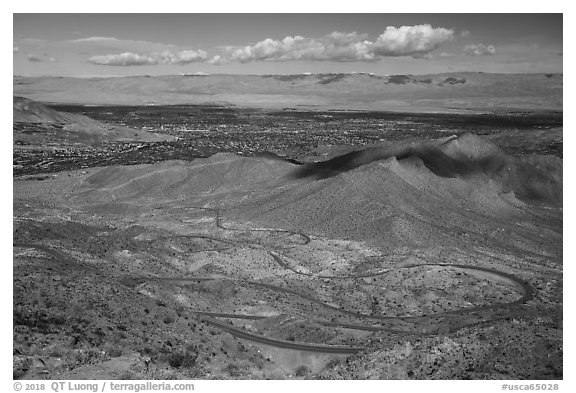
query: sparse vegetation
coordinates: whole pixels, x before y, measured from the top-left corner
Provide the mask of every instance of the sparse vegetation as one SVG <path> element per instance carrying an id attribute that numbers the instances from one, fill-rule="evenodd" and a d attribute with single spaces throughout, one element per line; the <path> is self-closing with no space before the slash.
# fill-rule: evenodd
<path id="1" fill-rule="evenodd" d="M 265 111 L 210 106 L 98 107 L 61 106 L 56 109 L 134 128 L 160 132 L 181 138 L 177 142 L 88 145 L 32 146 L 26 138 L 39 134 L 50 140 L 60 125 L 17 124 L 14 179 L 13 378 L 64 379 L 99 377 L 106 379 L 298 378 L 369 379 L 562 378 L 562 158 L 562 114 L 557 112 L 495 113 L 476 115 L 277 110 Z M 474 74 L 450 74 L 428 77 L 325 74 L 321 76 L 273 76 L 262 78 L 275 86 L 310 85 L 327 91 L 359 80 L 399 91 L 406 89 L 461 91 L 485 77 Z M 105 165 L 72 173 L 59 170 Z M 525 155 L 542 151 L 555 156 Z M 557 82 L 542 74 L 541 82 Z M 472 129 L 483 137 L 465 133 Z"/>
<path id="2" fill-rule="evenodd" d="M 300 365 L 302 366 L 297 367 L 295 371 L 295 375 L 299 377 L 307 376 L 311 372 L 310 368 L 304 365 Z"/>

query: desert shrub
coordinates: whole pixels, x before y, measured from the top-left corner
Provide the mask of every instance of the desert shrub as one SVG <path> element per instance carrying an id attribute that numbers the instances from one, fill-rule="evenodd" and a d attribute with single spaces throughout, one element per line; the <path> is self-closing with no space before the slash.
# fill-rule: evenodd
<path id="1" fill-rule="evenodd" d="M 196 352 L 186 351 L 182 351 L 178 352 L 170 353 L 167 358 L 167 361 L 170 366 L 177 369 L 184 368 L 192 368 L 196 362 L 197 356 Z"/>
<path id="2" fill-rule="evenodd" d="M 102 349 L 106 354 L 112 358 L 114 358 L 122 356 L 123 352 L 120 346 L 116 343 L 104 343 L 102 347 Z"/>
<path id="3" fill-rule="evenodd" d="M 90 348 L 85 350 L 83 349 L 77 349 L 72 351 L 72 360 L 77 366 L 81 366 L 87 364 L 94 363 L 96 359 L 100 359 L 103 355 L 98 349 L 94 348 Z"/>
<path id="4" fill-rule="evenodd" d="M 299 377 L 305 376 L 309 374 L 311 372 L 310 368 L 304 365 L 302 365 L 298 367 L 297 368 L 295 371 L 295 375 Z"/>
<path id="5" fill-rule="evenodd" d="M 174 315 L 170 314 L 165 316 L 164 315 L 163 321 L 165 324 L 169 324 L 175 322 L 176 319 Z"/>
<path id="6" fill-rule="evenodd" d="M 55 347 L 51 348 L 48 354 L 49 357 L 59 358 L 63 358 L 64 357 L 68 354 L 70 353 L 71 349 L 70 349 L 63 347 Z"/>
<path id="7" fill-rule="evenodd" d="M 186 310 L 184 306 L 180 304 L 177 304 L 174 309 L 178 316 L 178 317 L 182 317 L 185 313 Z"/>
<path id="8" fill-rule="evenodd" d="M 58 326 L 66 324 L 66 319 L 59 315 L 49 315 L 45 312 L 36 310 L 32 311 L 24 311 L 19 309 L 15 309 L 13 315 L 13 322 L 14 326 L 19 325 L 27 326 L 28 327 L 43 334 L 51 333 L 55 325 Z"/>
<path id="9" fill-rule="evenodd" d="M 17 380 L 23 377 L 27 371 L 27 369 L 25 370 L 21 368 L 17 368 L 13 369 L 13 379 L 16 380 Z"/>
<path id="10" fill-rule="evenodd" d="M 32 365 L 32 360 L 29 358 L 15 358 L 13 364 L 13 379 L 21 379 L 31 367 Z"/>
<path id="11" fill-rule="evenodd" d="M 121 373 L 118 379 L 123 380 L 132 380 L 136 379 L 134 374 L 132 371 L 126 370 Z"/>
<path id="12" fill-rule="evenodd" d="M 234 364 L 228 364 L 224 369 L 224 371 L 228 373 L 231 377 L 238 377 L 242 375 L 242 371 L 241 369 L 238 365 Z"/>

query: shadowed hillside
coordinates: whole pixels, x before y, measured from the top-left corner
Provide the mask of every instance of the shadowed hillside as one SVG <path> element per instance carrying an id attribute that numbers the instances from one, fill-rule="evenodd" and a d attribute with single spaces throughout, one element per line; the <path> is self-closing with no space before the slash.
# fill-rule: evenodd
<path id="1" fill-rule="evenodd" d="M 392 158 L 399 160 L 416 159 L 437 176 L 449 178 L 483 176 L 498 182 L 505 191 L 512 191 L 522 200 L 552 204 L 562 206 L 562 160 L 554 156 L 527 155 L 519 157 L 508 156 L 498 147 L 479 137 L 471 134 L 466 134 L 458 138 L 454 137 L 438 141 L 423 141 L 400 143 L 387 146 L 380 146 L 352 152 L 321 162 L 305 165 L 294 173 L 295 178 L 305 178 L 310 177 L 318 179 L 328 178 L 377 161 Z"/>
<path id="2" fill-rule="evenodd" d="M 562 162 L 558 157 L 536 155 L 517 158 L 506 155 L 498 148 L 473 134 L 439 141 L 419 141 L 372 148 L 343 155 L 327 161 L 301 166 L 274 158 L 260 157 L 245 158 L 230 154 L 220 154 L 190 163 L 178 161 L 132 167 L 107 167 L 87 178 L 76 194 L 77 199 L 91 203 L 198 198 L 221 199 L 225 213 L 235 217 L 303 231 L 382 244 L 440 244 L 455 245 L 469 240 L 502 242 L 494 223 L 506 227 L 506 222 L 519 219 L 529 212 L 529 205 L 562 206 Z M 538 234 L 513 227 L 513 234 L 505 239 L 508 244 L 523 249 Z M 551 248 L 556 253 L 557 245 Z"/>

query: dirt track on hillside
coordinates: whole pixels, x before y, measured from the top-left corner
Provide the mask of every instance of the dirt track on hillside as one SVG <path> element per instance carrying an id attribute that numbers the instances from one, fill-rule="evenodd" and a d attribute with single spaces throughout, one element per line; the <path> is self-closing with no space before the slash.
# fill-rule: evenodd
<path id="1" fill-rule="evenodd" d="M 293 273 L 315 279 L 331 280 L 344 279 L 359 279 L 384 275 L 398 269 L 410 269 L 427 266 L 454 268 L 470 274 L 479 275 L 488 280 L 496 280 L 516 289 L 522 296 L 511 302 L 452 310 L 440 314 L 406 317 L 366 314 L 337 307 L 292 289 L 260 281 L 225 278 L 225 280 L 237 282 L 241 285 L 263 287 L 278 292 L 302 298 L 328 309 L 352 316 L 361 320 L 369 320 L 381 322 L 393 322 L 407 323 L 414 326 L 414 331 L 393 329 L 388 325 L 381 326 L 370 324 L 350 324 L 338 323 L 310 318 L 315 322 L 328 326 L 341 327 L 355 330 L 378 331 L 384 330 L 400 333 L 415 333 L 434 334 L 434 329 L 430 330 L 419 326 L 429 325 L 432 319 L 440 321 L 446 316 L 463 316 L 520 306 L 533 298 L 534 290 L 530 284 L 511 274 L 488 268 L 456 264 L 446 264 L 432 263 L 407 265 L 392 269 L 386 269 L 375 273 L 341 276 L 331 276 L 300 272 L 289 265 L 277 251 L 273 252 L 260 244 L 244 241 L 234 241 L 218 237 L 199 235 L 178 236 L 178 237 L 201 238 L 253 248 L 264 249 L 277 264 Z M 273 339 L 250 333 L 213 318 L 262 319 L 259 315 L 242 315 L 218 312 L 210 312 L 191 310 L 206 322 L 237 337 L 255 342 L 282 348 L 318 352 L 348 354 L 359 352 L 364 347 L 300 343 Z M 226 226 L 218 209 L 203 207 L 189 207 L 189 209 L 198 209 L 212 213 L 216 227 L 226 231 L 271 232 L 284 233 L 300 237 L 305 245 L 312 241 L 307 234 L 281 229 L 239 229 Z M 48 254 L 67 265 L 81 264 L 58 250 L 42 244 L 22 243 L 15 243 L 14 247 L 33 248 Z M 166 281 L 176 283 L 195 282 L 215 280 L 214 277 L 141 277 L 133 277 L 137 282 L 154 281 Z"/>

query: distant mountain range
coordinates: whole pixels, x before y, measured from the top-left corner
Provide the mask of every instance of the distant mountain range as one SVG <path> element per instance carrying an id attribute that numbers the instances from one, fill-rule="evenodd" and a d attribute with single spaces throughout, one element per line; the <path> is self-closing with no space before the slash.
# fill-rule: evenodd
<path id="1" fill-rule="evenodd" d="M 479 73 L 451 73 L 427 75 L 401 75 L 383 76 L 361 73 L 347 74 L 248 75 L 206 75 L 150 76 L 111 78 L 26 77 L 15 76 L 13 80 L 14 94 L 41 102 L 100 105 L 133 105 L 210 104 L 277 109 L 412 111 L 417 112 L 482 112 L 504 110 L 562 110 L 563 74 L 501 74 Z"/>

